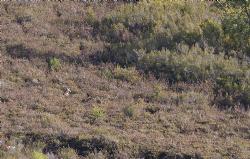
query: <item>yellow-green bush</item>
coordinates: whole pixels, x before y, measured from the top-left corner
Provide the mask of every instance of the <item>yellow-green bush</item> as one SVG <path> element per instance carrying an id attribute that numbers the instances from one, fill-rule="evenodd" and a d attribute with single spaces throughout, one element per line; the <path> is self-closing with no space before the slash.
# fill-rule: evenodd
<path id="1" fill-rule="evenodd" d="M 32 158 L 35 159 L 48 159 L 48 157 L 44 154 L 41 152 L 37 151 L 33 151 L 32 154 Z"/>
<path id="2" fill-rule="evenodd" d="M 56 71 L 60 69 L 61 65 L 61 63 L 59 59 L 54 57 L 55 58 L 51 58 L 48 63 L 49 64 L 49 68 L 52 70 L 55 70 Z"/>
<path id="3" fill-rule="evenodd" d="M 98 106 L 94 106 L 91 111 L 90 114 L 90 118 L 94 121 L 98 119 L 103 118 L 105 115 L 106 114 L 104 109 L 103 108 Z"/>

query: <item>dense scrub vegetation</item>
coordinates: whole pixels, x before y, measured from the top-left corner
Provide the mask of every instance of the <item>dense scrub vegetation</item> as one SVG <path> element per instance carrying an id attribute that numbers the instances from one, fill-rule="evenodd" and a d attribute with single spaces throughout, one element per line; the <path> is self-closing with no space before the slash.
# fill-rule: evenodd
<path id="1" fill-rule="evenodd" d="M 153 73 L 159 78 L 164 78 L 171 83 L 180 81 L 187 82 L 200 82 L 206 80 L 211 80 L 216 83 L 215 94 L 219 96 L 219 91 L 225 92 L 220 94 L 221 98 L 224 102 L 220 101 L 219 103 L 226 106 L 232 106 L 238 103 L 248 109 L 250 103 L 244 94 L 248 94 L 249 90 L 249 54 L 250 43 L 249 6 L 249 2 L 235 3 L 231 1 L 212 4 L 213 6 L 203 2 L 191 3 L 193 2 L 174 2 L 157 0 L 159 1 L 144 1 L 140 2 L 136 5 L 132 4 L 123 5 L 105 17 L 100 21 L 95 20 L 93 15 L 92 24 L 94 28 L 94 33 L 101 37 L 107 44 L 107 50 L 99 55 L 98 59 L 103 62 L 113 62 L 125 67 L 134 66 L 147 72 Z M 232 93 L 231 90 L 237 90 L 238 93 Z M 232 95 L 233 101 L 228 101 Z M 216 5 L 222 5 L 217 8 Z M 243 88 L 235 88 L 239 87 L 243 86 Z M 220 10 L 222 6 L 223 11 Z"/>
<path id="2" fill-rule="evenodd" d="M 0 2 L 0 158 L 9 159 L 33 159 L 124 158 L 177 158 L 181 159 L 222 158 L 231 158 L 248 159 L 250 155 L 250 35 L 250 2 L 246 0 L 201 1 L 139 0 L 119 0 L 115 2 L 77 2 L 73 1 L 51 2 Z"/>

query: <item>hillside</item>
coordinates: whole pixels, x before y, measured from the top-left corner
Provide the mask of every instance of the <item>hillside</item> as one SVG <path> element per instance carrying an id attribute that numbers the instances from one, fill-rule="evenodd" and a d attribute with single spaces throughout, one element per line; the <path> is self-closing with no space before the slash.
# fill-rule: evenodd
<path id="1" fill-rule="evenodd" d="M 249 159 L 250 153 L 250 12 L 249 1 L 238 1 L 204 2 L 154 0 L 134 3 L 111 2 L 105 3 L 63 1 L 59 2 L 47 2 L 43 1 L 33 2 L 0 2 L 0 158 L 7 159 L 89 159 L 116 158 L 125 159 L 129 158 L 164 159 Z"/>

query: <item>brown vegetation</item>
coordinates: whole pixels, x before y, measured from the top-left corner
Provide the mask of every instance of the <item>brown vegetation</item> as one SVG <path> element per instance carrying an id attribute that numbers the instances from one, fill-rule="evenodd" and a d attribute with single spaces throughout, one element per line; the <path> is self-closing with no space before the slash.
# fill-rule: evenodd
<path id="1" fill-rule="evenodd" d="M 226 50 L 222 50 L 216 40 L 222 43 L 225 38 L 220 36 L 230 33 L 221 33 L 220 25 L 213 21 L 205 21 L 206 17 L 212 17 L 218 10 L 204 3 L 193 4 L 189 1 L 183 4 L 173 3 L 166 11 L 160 6 L 153 3 L 148 6 L 142 3 L 125 5 L 104 3 L 100 4 L 92 3 L 68 2 L 34 2 L 30 3 L 0 2 L 0 135 L 0 158 L 36 159 L 57 158 L 69 159 L 86 158 L 177 158 L 181 159 L 202 158 L 231 158 L 248 159 L 250 155 L 250 133 L 249 94 L 249 66 L 247 55 L 241 58 L 239 52 L 244 52 L 247 46 L 242 50 L 232 49 L 236 44 Z M 148 13 L 153 13 L 157 18 L 151 20 Z M 208 35 L 210 29 L 214 30 L 212 39 Z M 149 11 L 150 6 L 160 10 Z M 167 20 L 163 20 L 160 14 L 166 15 Z M 231 57 L 233 50 L 237 54 Z M 132 15 L 139 19 L 131 19 Z M 218 54 L 221 50 L 224 54 Z M 169 29 L 164 28 L 165 24 Z"/>

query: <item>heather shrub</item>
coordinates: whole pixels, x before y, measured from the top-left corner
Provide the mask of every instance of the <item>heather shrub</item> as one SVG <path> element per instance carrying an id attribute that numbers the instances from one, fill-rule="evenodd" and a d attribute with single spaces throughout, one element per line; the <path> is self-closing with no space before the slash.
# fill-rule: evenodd
<path id="1" fill-rule="evenodd" d="M 16 18 L 16 22 L 20 24 L 25 24 L 23 23 L 31 22 L 32 19 L 30 15 L 17 15 Z"/>

